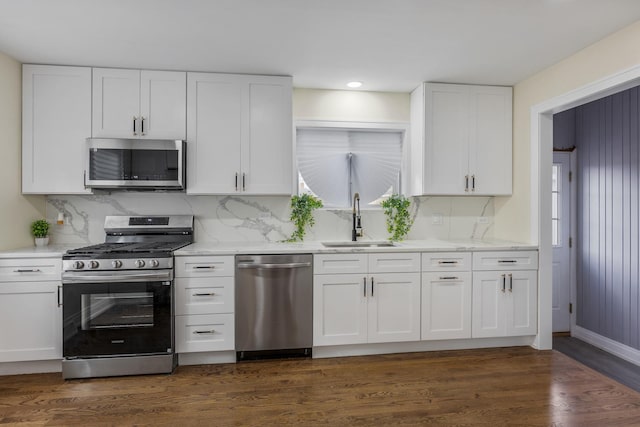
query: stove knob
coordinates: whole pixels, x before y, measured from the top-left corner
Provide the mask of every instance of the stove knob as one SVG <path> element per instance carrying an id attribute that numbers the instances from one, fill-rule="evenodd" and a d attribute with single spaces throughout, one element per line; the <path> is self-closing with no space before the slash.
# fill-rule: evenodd
<path id="1" fill-rule="evenodd" d="M 141 268 L 145 266 L 145 264 L 144 260 L 139 259 L 135 261 L 135 265 L 137 268 Z"/>
<path id="2" fill-rule="evenodd" d="M 150 266 L 154 268 L 159 266 L 159 261 L 155 259 L 153 259 L 149 261 Z"/>
<path id="3" fill-rule="evenodd" d="M 84 262 L 80 261 L 74 261 L 73 264 L 73 269 L 83 269 L 84 267 Z"/>
<path id="4" fill-rule="evenodd" d="M 115 260 L 111 262 L 112 267 L 115 268 L 120 268 L 122 265 L 122 261 L 118 260 Z"/>
<path id="5" fill-rule="evenodd" d="M 92 260 L 89 262 L 89 266 L 91 269 L 95 269 L 99 267 L 99 262 L 94 260 Z"/>

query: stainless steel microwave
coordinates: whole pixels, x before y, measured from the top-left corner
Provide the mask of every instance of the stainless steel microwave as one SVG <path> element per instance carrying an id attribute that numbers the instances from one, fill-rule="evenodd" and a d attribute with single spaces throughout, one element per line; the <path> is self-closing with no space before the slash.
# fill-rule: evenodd
<path id="1" fill-rule="evenodd" d="M 114 189 L 180 190 L 185 190 L 186 164 L 186 142 L 181 140 L 122 139 L 106 138 L 87 138 L 85 181 L 85 186 L 91 188 Z"/>

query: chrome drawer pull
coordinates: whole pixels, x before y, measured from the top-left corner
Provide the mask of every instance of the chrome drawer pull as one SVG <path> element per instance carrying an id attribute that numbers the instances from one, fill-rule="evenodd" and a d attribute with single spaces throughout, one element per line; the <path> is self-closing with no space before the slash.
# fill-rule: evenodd
<path id="1" fill-rule="evenodd" d="M 212 292 L 210 293 L 195 293 L 191 295 L 193 296 L 197 296 L 195 297 L 204 296 L 212 296 L 216 295 L 216 294 Z"/>
<path id="2" fill-rule="evenodd" d="M 213 330 L 209 330 L 199 331 L 200 330 L 193 331 L 193 334 L 199 335 L 206 334 L 214 334 L 216 331 L 212 329 Z"/>
<path id="3" fill-rule="evenodd" d="M 445 277 L 440 277 L 440 280 L 459 280 L 459 277 L 453 276 L 443 276 Z"/>
<path id="4" fill-rule="evenodd" d="M 499 260 L 496 262 L 501 263 L 517 263 L 517 260 Z"/>
<path id="5" fill-rule="evenodd" d="M 440 260 L 442 261 L 438 261 L 438 264 L 448 264 L 446 265 L 456 264 L 459 262 L 457 261 L 444 261 Z"/>
<path id="6" fill-rule="evenodd" d="M 193 266 L 192 269 L 202 270 L 203 269 L 207 269 L 211 270 L 215 269 L 215 266 Z"/>
<path id="7" fill-rule="evenodd" d="M 16 269 L 18 270 L 14 270 L 14 272 L 19 273 L 32 273 L 43 272 L 39 269 Z"/>

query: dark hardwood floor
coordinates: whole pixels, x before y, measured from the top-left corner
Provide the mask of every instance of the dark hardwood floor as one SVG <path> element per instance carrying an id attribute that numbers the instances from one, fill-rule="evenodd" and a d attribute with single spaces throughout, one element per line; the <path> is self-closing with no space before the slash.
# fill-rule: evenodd
<path id="1" fill-rule="evenodd" d="M 0 423 L 29 426 L 173 425 L 234 426 L 299 426 L 472 425 L 525 425 L 592 426 L 640 425 L 640 394 L 555 351 L 539 351 L 526 347 L 497 349 L 453 351 L 326 359 L 307 359 L 246 362 L 233 365 L 210 365 L 179 367 L 173 375 L 160 375 L 63 381 L 60 374 L 41 374 L 0 377 Z"/>
<path id="2" fill-rule="evenodd" d="M 640 367 L 585 342 L 567 335 L 559 335 L 553 337 L 553 348 L 558 351 L 617 381 L 639 392 L 640 392 Z"/>

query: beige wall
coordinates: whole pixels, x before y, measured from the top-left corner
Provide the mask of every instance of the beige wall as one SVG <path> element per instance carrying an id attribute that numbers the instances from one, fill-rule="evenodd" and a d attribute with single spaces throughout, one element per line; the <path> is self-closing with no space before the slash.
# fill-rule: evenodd
<path id="1" fill-rule="evenodd" d="M 30 234 L 30 223 L 35 219 L 44 217 L 45 211 L 45 198 L 41 196 L 21 196 L 21 64 L 0 52 L 0 149 L 2 153 L 0 157 L 0 250 L 33 245 L 33 240 Z"/>
<path id="2" fill-rule="evenodd" d="M 410 119 L 410 93 L 374 92 L 339 90 L 303 89 L 294 89 L 293 98 L 293 112 L 294 120 L 356 121 L 367 122 L 403 122 L 408 123 Z"/>
<path id="3" fill-rule="evenodd" d="M 499 238 L 523 241 L 530 241 L 530 223 L 531 219 L 530 208 L 530 165 L 531 161 L 530 146 L 530 115 L 531 107 L 549 99 L 556 97 L 600 79 L 640 64 L 640 20 L 545 70 L 521 82 L 514 86 L 514 95 L 513 134 L 514 140 L 513 161 L 514 178 L 513 187 L 513 196 L 509 198 L 495 198 L 495 236 Z"/>

